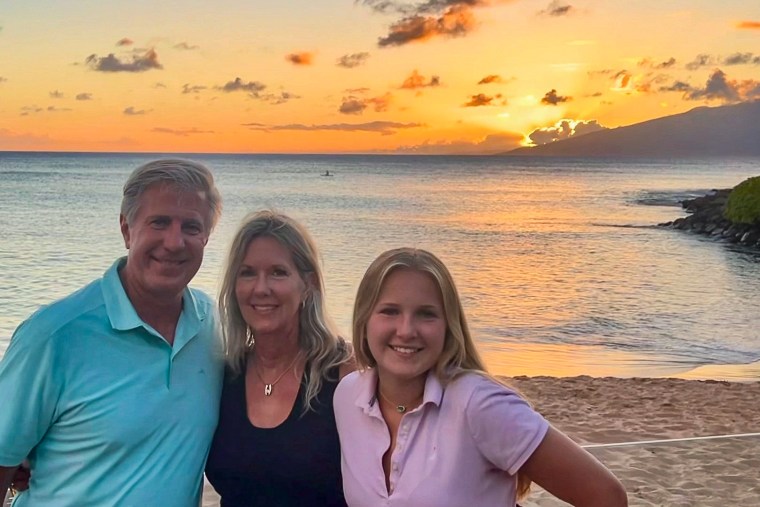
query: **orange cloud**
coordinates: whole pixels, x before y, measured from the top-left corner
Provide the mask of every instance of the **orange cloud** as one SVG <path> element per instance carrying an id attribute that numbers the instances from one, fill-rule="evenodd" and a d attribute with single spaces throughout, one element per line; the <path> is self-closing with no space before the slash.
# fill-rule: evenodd
<path id="1" fill-rule="evenodd" d="M 436 87 L 440 85 L 440 78 L 437 76 L 432 76 L 429 81 L 426 82 L 426 78 L 418 73 L 418 72 L 415 68 L 410 76 L 406 78 L 400 87 L 402 89 L 417 89 L 427 87 Z"/>
<path id="2" fill-rule="evenodd" d="M 737 28 L 742 29 L 760 29 L 760 22 L 756 21 L 743 21 L 736 24 Z"/>
<path id="3" fill-rule="evenodd" d="M 286 60 L 296 65 L 310 65 L 313 64 L 314 54 L 310 52 L 301 52 L 299 53 L 291 53 L 286 56 Z"/>
<path id="4" fill-rule="evenodd" d="M 382 47 L 393 46 L 400 46 L 412 42 L 421 42 L 437 36 L 445 36 L 454 37 L 463 36 L 474 29 L 476 24 L 472 9 L 466 5 L 456 5 L 447 9 L 439 16 L 429 16 L 415 15 L 404 18 L 391 25 L 388 35 L 378 40 L 378 46 Z"/>

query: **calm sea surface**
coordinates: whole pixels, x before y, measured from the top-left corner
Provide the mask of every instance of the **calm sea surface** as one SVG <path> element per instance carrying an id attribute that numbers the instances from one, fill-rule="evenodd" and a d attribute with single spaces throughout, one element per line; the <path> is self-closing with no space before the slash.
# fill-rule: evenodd
<path id="1" fill-rule="evenodd" d="M 682 216 L 677 200 L 733 185 L 760 172 L 760 160 L 681 161 L 559 160 L 484 157 L 191 155 L 212 167 L 224 197 L 224 215 L 208 246 L 204 265 L 192 284 L 215 295 L 225 252 L 234 230 L 248 212 L 269 206 L 306 222 L 321 247 L 330 309 L 340 327 L 348 334 L 354 293 L 365 268 L 378 253 L 396 246 L 425 247 L 442 257 L 456 278 L 476 339 L 494 373 L 503 374 L 654 376 L 679 374 L 718 378 L 751 379 L 760 369 L 718 366 L 750 364 L 760 359 L 760 254 L 652 225 Z M 131 170 L 157 155 L 0 153 L 0 356 L 4 352 L 16 326 L 35 309 L 69 293 L 102 274 L 115 258 L 125 254 L 118 225 L 121 186 Z"/>

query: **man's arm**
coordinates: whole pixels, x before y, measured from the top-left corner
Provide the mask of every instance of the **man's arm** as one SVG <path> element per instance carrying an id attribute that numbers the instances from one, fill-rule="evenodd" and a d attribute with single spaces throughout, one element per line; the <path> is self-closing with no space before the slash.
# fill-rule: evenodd
<path id="1" fill-rule="evenodd" d="M 10 488 L 12 481 L 18 466 L 8 467 L 4 466 L 0 466 L 0 497 L 3 501 L 1 505 L 5 505 L 5 497 L 9 488 Z"/>

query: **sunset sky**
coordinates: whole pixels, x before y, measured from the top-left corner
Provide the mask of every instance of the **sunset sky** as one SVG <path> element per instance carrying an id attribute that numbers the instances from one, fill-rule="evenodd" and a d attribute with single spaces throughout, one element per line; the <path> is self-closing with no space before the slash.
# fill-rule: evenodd
<path id="1" fill-rule="evenodd" d="M 4 2 L 0 11 L 0 150 L 74 151 L 294 153 L 496 153 L 532 143 L 540 144 L 591 130 L 627 125 L 692 109 L 760 99 L 760 2 L 691 0 L 616 2 L 597 0 L 432 0 L 413 2 L 379 0 L 185 1 L 138 0 L 58 1 L 26 0 Z"/>

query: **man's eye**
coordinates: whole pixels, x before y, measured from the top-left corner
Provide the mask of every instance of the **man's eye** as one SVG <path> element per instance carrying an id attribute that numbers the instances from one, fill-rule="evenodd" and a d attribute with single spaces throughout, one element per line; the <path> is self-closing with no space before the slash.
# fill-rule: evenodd
<path id="1" fill-rule="evenodd" d="M 202 231 L 200 225 L 196 224 L 188 224 L 184 226 L 184 230 L 189 234 L 200 234 Z"/>

